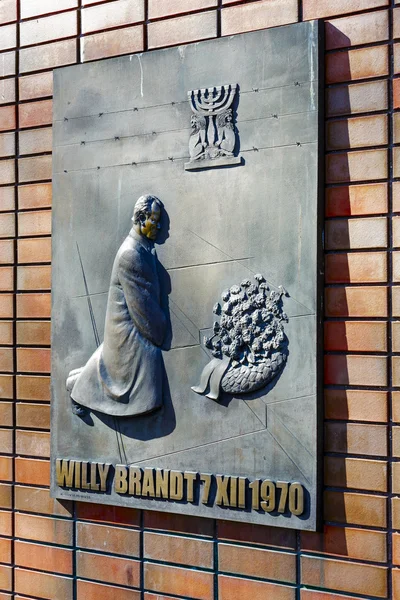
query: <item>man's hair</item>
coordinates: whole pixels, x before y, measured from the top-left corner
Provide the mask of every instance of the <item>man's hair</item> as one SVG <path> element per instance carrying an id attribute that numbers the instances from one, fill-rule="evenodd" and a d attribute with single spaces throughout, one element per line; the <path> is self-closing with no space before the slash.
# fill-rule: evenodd
<path id="1" fill-rule="evenodd" d="M 152 211 L 152 206 L 155 202 L 161 210 L 162 205 L 161 201 L 157 197 L 150 195 L 142 195 L 137 201 L 135 205 L 132 220 L 134 224 L 136 224 L 145 219 L 150 215 Z"/>

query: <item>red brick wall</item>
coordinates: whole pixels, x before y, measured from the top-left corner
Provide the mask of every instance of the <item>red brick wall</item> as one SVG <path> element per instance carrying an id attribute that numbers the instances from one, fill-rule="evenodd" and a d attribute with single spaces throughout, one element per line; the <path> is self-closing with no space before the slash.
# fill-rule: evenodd
<path id="1" fill-rule="evenodd" d="M 400 457 L 400 111 L 400 42 L 400 1 L 388 0 L 97 0 L 0 0 L 0 507 L 0 600 L 31 598 L 58 600 L 158 600 L 169 598 L 216 600 L 326 600 L 400 598 Z M 291 531 L 84 504 L 61 504 L 49 499 L 50 248 L 52 67 L 316 18 L 325 19 L 327 120 L 326 175 L 326 265 L 325 524 L 323 534 L 299 534 Z"/>

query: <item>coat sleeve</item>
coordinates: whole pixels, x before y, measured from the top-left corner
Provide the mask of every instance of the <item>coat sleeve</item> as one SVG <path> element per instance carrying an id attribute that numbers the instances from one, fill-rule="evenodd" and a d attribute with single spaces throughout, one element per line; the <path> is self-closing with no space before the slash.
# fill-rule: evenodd
<path id="1" fill-rule="evenodd" d="M 160 346 L 163 341 L 166 329 L 166 317 L 159 303 L 158 295 L 158 291 L 154 283 L 154 278 L 156 274 L 152 272 L 151 268 L 139 253 L 133 250 L 123 252 L 120 258 L 119 269 L 119 278 L 125 297 L 129 312 L 134 324 L 141 334 L 155 345 Z"/>

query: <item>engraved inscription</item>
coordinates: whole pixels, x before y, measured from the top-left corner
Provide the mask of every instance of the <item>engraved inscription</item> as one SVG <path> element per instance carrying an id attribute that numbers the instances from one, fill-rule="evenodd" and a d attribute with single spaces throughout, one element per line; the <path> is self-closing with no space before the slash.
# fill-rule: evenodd
<path id="1" fill-rule="evenodd" d="M 163 469 L 143 468 L 132 465 L 117 464 L 113 467 L 107 463 L 91 463 L 62 459 L 56 459 L 56 480 L 58 486 L 65 489 L 86 490 L 106 493 L 112 488 L 118 495 L 157 499 L 195 504 L 203 504 L 209 507 L 216 506 L 246 511 L 253 510 L 261 513 L 286 514 L 301 516 L 305 510 L 305 490 L 301 483 L 255 479 L 251 482 L 245 477 Z M 77 498 L 82 496 L 77 493 Z"/>

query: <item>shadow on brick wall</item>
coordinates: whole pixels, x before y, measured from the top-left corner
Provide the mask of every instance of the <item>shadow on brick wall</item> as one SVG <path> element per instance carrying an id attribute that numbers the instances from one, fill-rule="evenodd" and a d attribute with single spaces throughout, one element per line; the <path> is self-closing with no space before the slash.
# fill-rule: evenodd
<path id="1" fill-rule="evenodd" d="M 325 331 L 325 422 L 324 445 L 325 454 L 324 467 L 324 530 L 319 534 L 303 534 L 304 545 L 312 551 L 348 557 L 348 548 L 345 529 L 334 525 L 347 523 L 348 517 L 345 497 L 342 490 L 347 488 L 347 473 L 345 457 L 348 451 L 347 436 L 349 414 L 345 389 L 352 383 L 347 358 L 348 344 L 344 319 L 348 318 L 349 310 L 345 285 L 351 283 L 351 257 L 346 251 L 351 246 L 347 216 L 351 216 L 351 202 L 349 184 L 352 178 L 351 167 L 347 150 L 351 147 L 347 118 L 352 112 L 350 93 L 347 84 L 335 83 L 326 88 L 325 143 L 326 155 L 326 181 L 330 191 L 330 203 L 334 203 L 334 212 L 328 209 L 328 214 L 335 214 L 325 224 L 325 285 L 330 287 L 326 290 L 325 323 L 332 324 Z M 352 76 L 348 51 L 337 53 L 337 63 L 335 67 L 337 82 L 351 82 Z M 325 23 L 325 31 L 331 46 L 346 48 L 351 46 L 350 39 L 330 23 Z M 324 588 L 324 575 L 322 571 L 320 585 Z"/>

